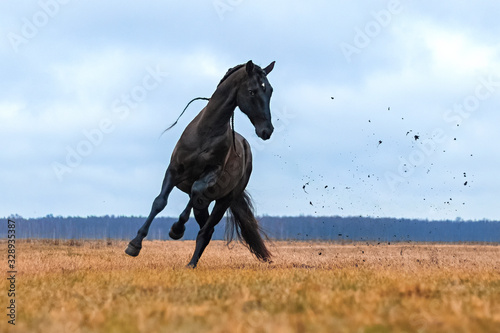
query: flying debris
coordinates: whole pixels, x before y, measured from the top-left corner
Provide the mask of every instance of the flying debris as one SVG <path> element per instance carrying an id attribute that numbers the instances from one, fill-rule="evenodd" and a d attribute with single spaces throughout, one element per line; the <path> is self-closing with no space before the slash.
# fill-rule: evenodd
<path id="1" fill-rule="evenodd" d="M 414 135 L 415 142 L 416 141 L 421 137 L 418 135 Z"/>
<path id="2" fill-rule="evenodd" d="M 308 193 L 305 188 L 306 188 L 307 185 L 309 185 L 309 182 L 306 183 L 302 186 L 304 187 L 302 187 L 305 193 L 308 194 Z"/>

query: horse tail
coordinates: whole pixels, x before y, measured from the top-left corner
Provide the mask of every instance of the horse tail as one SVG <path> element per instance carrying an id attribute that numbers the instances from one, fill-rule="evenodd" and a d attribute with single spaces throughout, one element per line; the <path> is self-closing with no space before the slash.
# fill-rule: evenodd
<path id="1" fill-rule="evenodd" d="M 228 220 L 226 224 L 226 238 L 228 245 L 233 239 L 235 234 L 240 241 L 260 260 L 265 261 L 269 261 L 271 256 L 270 252 L 267 248 L 260 233 L 262 233 L 266 239 L 268 239 L 267 235 L 263 232 L 254 215 L 254 211 L 250 196 L 246 191 L 244 191 L 234 199 L 230 207 Z"/>

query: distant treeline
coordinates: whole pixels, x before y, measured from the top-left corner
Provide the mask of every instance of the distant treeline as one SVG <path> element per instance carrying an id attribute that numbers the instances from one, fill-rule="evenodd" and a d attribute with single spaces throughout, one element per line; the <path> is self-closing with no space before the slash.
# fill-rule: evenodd
<path id="1" fill-rule="evenodd" d="M 261 225 L 271 239 L 282 240 L 314 240 L 396 242 L 406 241 L 421 242 L 485 242 L 500 243 L 500 221 L 463 221 L 459 219 L 452 221 L 437 221 L 385 218 L 353 217 L 273 217 L 265 216 L 259 218 Z M 71 217 L 60 217 L 49 215 L 45 217 L 25 219 L 19 216 L 12 216 L 8 218 L 15 221 L 16 238 L 78 239 L 118 239 L 127 240 L 133 238 L 144 221 L 145 217 L 105 216 Z M 157 217 L 152 225 L 147 239 L 164 240 L 169 238 L 168 234 L 170 227 L 177 219 L 166 217 Z M 195 220 L 191 217 L 186 226 L 186 231 L 183 239 L 191 240 L 195 239 L 199 228 Z M 216 228 L 213 239 L 224 239 L 225 219 Z M 0 236 L 5 239 L 7 235 L 7 222 L 0 229 Z"/>

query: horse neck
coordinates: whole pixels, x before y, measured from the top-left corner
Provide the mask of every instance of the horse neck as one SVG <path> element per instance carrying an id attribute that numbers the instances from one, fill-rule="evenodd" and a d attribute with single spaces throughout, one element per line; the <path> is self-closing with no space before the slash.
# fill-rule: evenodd
<path id="1" fill-rule="evenodd" d="M 202 118 L 202 123 L 205 129 L 210 130 L 212 135 L 217 134 L 218 131 L 222 134 L 228 133 L 230 119 L 237 105 L 236 97 L 237 95 L 238 85 L 232 80 L 228 82 L 224 82 L 220 84 L 212 96 L 203 113 Z"/>

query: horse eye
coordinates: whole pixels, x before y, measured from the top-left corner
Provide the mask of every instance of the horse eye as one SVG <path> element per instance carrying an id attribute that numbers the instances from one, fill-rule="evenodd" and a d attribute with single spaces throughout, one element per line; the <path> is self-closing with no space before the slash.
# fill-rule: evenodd
<path id="1" fill-rule="evenodd" d="M 253 90 L 248 90 L 249 94 L 252 96 L 256 95 L 255 94 L 255 91 Z"/>

